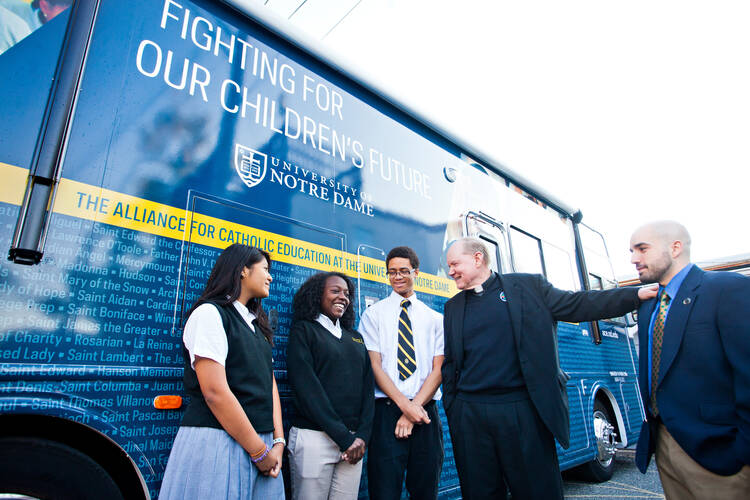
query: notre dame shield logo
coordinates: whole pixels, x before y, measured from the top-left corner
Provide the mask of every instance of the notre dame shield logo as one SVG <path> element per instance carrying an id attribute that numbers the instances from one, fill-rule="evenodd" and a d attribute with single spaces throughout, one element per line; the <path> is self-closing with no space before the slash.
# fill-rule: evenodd
<path id="1" fill-rule="evenodd" d="M 235 168 L 239 176 L 245 185 L 251 188 L 257 185 L 262 181 L 266 174 L 267 166 L 267 155 L 250 148 L 237 143 L 235 148 L 234 163 Z"/>

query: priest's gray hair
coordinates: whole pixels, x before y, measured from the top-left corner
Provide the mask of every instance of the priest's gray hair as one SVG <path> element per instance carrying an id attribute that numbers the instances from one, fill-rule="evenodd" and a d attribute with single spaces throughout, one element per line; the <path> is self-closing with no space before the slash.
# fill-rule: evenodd
<path id="1" fill-rule="evenodd" d="M 489 252 L 485 244 L 481 239 L 474 237 L 463 237 L 454 241 L 451 245 L 459 244 L 463 254 L 473 255 L 477 253 L 482 254 L 483 262 L 486 266 L 489 266 L 491 262 Z"/>

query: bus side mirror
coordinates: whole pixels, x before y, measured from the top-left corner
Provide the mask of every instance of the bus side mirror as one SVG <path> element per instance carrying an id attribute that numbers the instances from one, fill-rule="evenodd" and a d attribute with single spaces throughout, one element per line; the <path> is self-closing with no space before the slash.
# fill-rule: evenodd
<path id="1" fill-rule="evenodd" d="M 637 313 L 633 312 L 628 312 L 624 317 L 626 322 L 626 326 L 628 327 L 632 327 L 637 326 Z"/>

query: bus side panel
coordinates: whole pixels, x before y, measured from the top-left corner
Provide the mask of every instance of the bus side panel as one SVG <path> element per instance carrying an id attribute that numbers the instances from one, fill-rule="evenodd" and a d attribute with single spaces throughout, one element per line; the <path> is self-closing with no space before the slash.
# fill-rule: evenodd
<path id="1" fill-rule="evenodd" d="M 478 178 L 490 193 L 479 208 L 502 219 L 496 194 L 506 186 L 461 162 L 455 147 L 346 79 L 218 2 L 135 1 L 101 3 L 77 102 L 43 261 L 32 268 L 0 263 L 0 383 L 24 402 L 45 391 L 62 394 L 68 404 L 103 416 L 86 423 L 108 435 L 130 453 L 144 452 L 137 462 L 154 496 L 157 492 L 181 411 L 153 409 L 154 395 L 181 393 L 182 356 L 180 338 L 184 315 L 200 293 L 221 249 L 234 242 L 268 249 L 273 259 L 271 296 L 263 303 L 275 328 L 274 361 L 287 422 L 291 414 L 285 352 L 292 315 L 291 302 L 301 283 L 314 272 L 338 268 L 359 281 L 361 300 L 376 300 L 388 293 L 381 253 L 396 245 L 410 244 L 420 256 L 422 272 L 416 286 L 423 300 L 438 311 L 456 288 L 446 280 L 441 260 L 457 202 L 477 196 L 465 179 Z M 593 382 L 604 385 L 625 405 L 616 377 L 634 377 L 632 363 L 625 368 L 618 339 L 609 335 L 599 347 L 583 334 L 583 325 L 560 324 L 561 366 L 573 376 L 568 386 L 571 403 L 572 447 L 560 460 L 566 465 L 592 454 L 590 393 Z M 33 142 L 27 141 L 18 153 L 0 159 L 2 172 L 18 178 L 15 194 L 1 190 L 0 218 L 9 229 L 15 222 L 25 179 Z M 441 497 L 455 497 L 458 483 L 443 414 L 447 460 L 441 479 Z M 26 128 L 39 130 L 39 103 Z M 39 399 L 31 411 L 56 412 Z M 443 172 L 459 172 L 455 185 Z"/>
<path id="2" fill-rule="evenodd" d="M 276 327 L 275 364 L 287 418 L 290 413 L 285 354 L 293 294 L 313 272 L 338 268 L 361 280 L 366 292 L 378 299 L 386 289 L 383 260 L 357 258 L 360 245 L 385 249 L 407 243 L 416 249 L 423 264 L 418 288 L 424 300 L 438 311 L 455 289 L 439 274 L 448 209 L 439 202 L 452 197 L 453 186 L 441 175 L 445 165 L 461 165 L 447 143 L 251 22 L 214 2 L 137 2 L 102 2 L 89 50 L 42 262 L 32 268 L 1 262 L 0 384 L 21 398 L 44 391 L 60 394 L 68 404 L 103 416 L 87 422 L 134 456 L 136 449 L 143 452 L 143 460 L 136 460 L 152 494 L 156 496 L 181 410 L 154 410 L 152 400 L 155 395 L 181 393 L 182 356 L 180 339 L 183 314 L 199 294 L 221 249 L 235 241 L 267 248 L 274 258 L 271 296 L 263 303 Z M 8 228 L 15 224 L 20 200 L 17 194 L 0 199 L 0 216 Z M 3 174 L 28 167 L 28 152 L 4 159 Z M 458 488 L 454 468 L 447 466 L 440 489 L 450 496 Z M 39 399 L 29 411 L 58 414 Z M 18 193 L 22 193 L 26 178 L 18 174 Z M 234 39 L 233 57 L 227 46 Z"/>
<path id="3" fill-rule="evenodd" d="M 190 188 L 281 216 L 339 231 L 355 242 L 387 249 L 401 243 L 404 236 L 418 230 L 413 242 L 429 273 L 438 271 L 447 210 L 438 200 L 449 199 L 452 187 L 442 176 L 442 167 L 459 161 L 423 129 L 416 132 L 384 113 L 393 113 L 364 91 L 346 85 L 342 78 L 214 2 L 152 2 L 143 1 L 132 3 L 104 2 L 93 39 L 77 113 L 88 118 L 75 120 L 63 177 L 176 207 L 185 207 Z M 231 56 L 225 45 L 215 43 L 217 37 L 225 44 L 235 40 Z"/>
<path id="4" fill-rule="evenodd" d="M 558 342 L 561 366 L 571 377 L 568 383 L 569 404 L 571 428 L 570 446 L 566 451 L 558 446 L 561 468 L 566 469 L 593 459 L 596 453 L 596 444 L 593 430 L 592 419 L 594 396 L 594 388 L 605 388 L 614 398 L 623 418 L 624 427 L 620 430 L 626 433 L 627 443 L 632 444 L 637 440 L 640 430 L 640 413 L 636 382 L 636 374 L 633 367 L 630 342 L 625 332 L 614 324 L 601 321 L 600 328 L 603 333 L 601 345 L 593 344 L 587 323 L 576 324 L 558 323 Z"/>

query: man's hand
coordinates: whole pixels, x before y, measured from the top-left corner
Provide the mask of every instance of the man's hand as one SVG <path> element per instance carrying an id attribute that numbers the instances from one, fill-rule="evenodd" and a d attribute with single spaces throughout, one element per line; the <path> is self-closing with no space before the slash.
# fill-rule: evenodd
<path id="1" fill-rule="evenodd" d="M 402 415 L 397 422 L 396 427 L 394 432 L 396 437 L 399 439 L 403 439 L 407 438 L 411 435 L 414 425 L 405 415 Z"/>
<path id="2" fill-rule="evenodd" d="M 430 419 L 425 409 L 420 405 L 410 400 L 403 408 L 399 408 L 402 410 L 403 416 L 407 418 L 412 424 L 430 423 Z"/>
<path id="3" fill-rule="evenodd" d="M 648 300 L 657 296 L 658 292 L 658 285 L 650 285 L 652 286 L 643 287 L 639 288 L 638 293 L 638 297 L 641 302 Z"/>
<path id="4" fill-rule="evenodd" d="M 360 438 L 356 438 L 352 444 L 341 456 L 342 460 L 346 461 L 353 465 L 359 462 L 363 458 L 365 451 L 365 445 L 364 441 Z"/>

